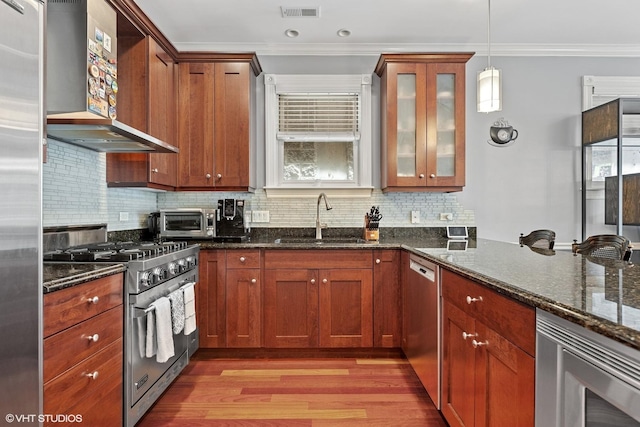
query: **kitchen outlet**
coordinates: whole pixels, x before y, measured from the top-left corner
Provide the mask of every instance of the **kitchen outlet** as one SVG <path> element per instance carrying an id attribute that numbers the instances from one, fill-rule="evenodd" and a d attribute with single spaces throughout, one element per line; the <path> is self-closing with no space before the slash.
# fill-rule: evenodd
<path id="1" fill-rule="evenodd" d="M 418 210 L 414 210 L 412 211 L 411 212 L 411 223 L 413 224 L 420 223 L 420 211 Z"/>
<path id="2" fill-rule="evenodd" d="M 269 211 L 254 211 L 256 210 L 252 211 L 252 222 L 257 223 L 267 223 L 270 221 L 269 216 Z"/>
<path id="3" fill-rule="evenodd" d="M 443 221 L 449 221 L 453 220 L 453 214 L 451 213 L 440 213 L 440 220 Z"/>
<path id="4" fill-rule="evenodd" d="M 119 221 L 128 221 L 129 219 L 129 213 L 127 212 L 120 212 L 119 215 Z"/>

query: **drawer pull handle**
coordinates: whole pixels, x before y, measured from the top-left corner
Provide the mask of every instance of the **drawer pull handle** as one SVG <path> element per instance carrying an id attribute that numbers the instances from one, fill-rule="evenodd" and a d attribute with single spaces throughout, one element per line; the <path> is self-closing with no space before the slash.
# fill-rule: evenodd
<path id="1" fill-rule="evenodd" d="M 258 281 L 254 278 L 255 279 L 251 279 L 251 283 L 254 284 Z"/>
<path id="2" fill-rule="evenodd" d="M 92 297 L 94 298 L 88 298 L 87 301 L 88 303 L 93 304 L 97 304 L 99 301 L 99 297 L 97 296 Z"/>
<path id="3" fill-rule="evenodd" d="M 217 175 L 217 179 L 220 180 L 222 178 L 222 174 L 218 173 Z"/>
<path id="4" fill-rule="evenodd" d="M 327 283 L 328 281 L 326 278 L 322 280 L 323 283 Z"/>
<path id="5" fill-rule="evenodd" d="M 96 380 L 98 376 L 98 371 L 94 371 L 94 372 L 86 374 L 86 376 L 94 380 Z"/>
<path id="6" fill-rule="evenodd" d="M 376 259 L 375 262 L 376 264 L 380 264 L 381 262 L 381 260 L 380 259 Z"/>
<path id="7" fill-rule="evenodd" d="M 210 179 L 211 178 L 211 174 L 207 173 L 205 176 L 206 179 Z"/>
<path id="8" fill-rule="evenodd" d="M 316 280 L 315 279 L 311 279 L 310 282 L 311 284 L 315 284 L 316 282 Z"/>
<path id="9" fill-rule="evenodd" d="M 86 337 L 90 342 L 97 342 L 99 340 L 99 336 L 98 334 L 94 334 Z"/>
<path id="10" fill-rule="evenodd" d="M 477 337 L 477 333 L 469 333 L 464 332 L 463 331 L 462 336 L 465 341 L 468 337 L 469 338 Z"/>
<path id="11" fill-rule="evenodd" d="M 474 339 L 472 342 L 473 347 L 476 348 L 477 348 L 481 346 L 486 346 L 488 345 L 488 341 L 484 341 L 480 342 Z"/>
<path id="12" fill-rule="evenodd" d="M 431 175 L 430 173 L 430 178 L 436 178 L 436 175 L 432 173 Z"/>
<path id="13" fill-rule="evenodd" d="M 247 259 L 243 256 L 242 256 L 239 258 L 240 262 L 244 263 L 246 260 Z"/>
<path id="14" fill-rule="evenodd" d="M 467 304 L 470 304 L 474 302 L 479 302 L 483 301 L 482 295 L 476 298 L 472 298 L 471 296 L 467 296 L 466 299 Z"/>

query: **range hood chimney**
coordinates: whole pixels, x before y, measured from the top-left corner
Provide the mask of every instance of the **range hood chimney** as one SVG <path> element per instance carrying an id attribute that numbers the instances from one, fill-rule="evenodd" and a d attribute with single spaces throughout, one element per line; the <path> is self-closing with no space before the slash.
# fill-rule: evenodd
<path id="1" fill-rule="evenodd" d="M 104 0 L 49 0 L 47 6 L 47 52 L 46 69 L 47 137 L 102 152 L 128 152 L 178 153 L 178 148 L 117 120 L 118 81 L 117 56 L 117 16 L 115 10 Z"/>

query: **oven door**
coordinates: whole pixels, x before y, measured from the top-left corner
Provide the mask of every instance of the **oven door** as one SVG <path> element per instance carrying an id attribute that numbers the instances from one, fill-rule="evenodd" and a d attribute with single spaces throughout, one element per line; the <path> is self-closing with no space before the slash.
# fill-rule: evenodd
<path id="1" fill-rule="evenodd" d="M 136 295 L 129 295 L 128 316 L 128 324 L 130 332 L 127 337 L 129 344 L 127 354 L 129 365 L 127 383 L 129 390 L 129 404 L 132 408 L 144 395 L 165 373 L 177 360 L 186 355 L 189 339 L 183 332 L 173 335 L 174 356 L 162 364 L 157 361 L 155 355 L 151 357 L 146 357 L 145 352 L 148 313 L 145 311 L 153 301 L 168 294 L 189 282 L 195 282 L 198 277 L 194 276 L 173 280 Z"/>
<path id="2" fill-rule="evenodd" d="M 640 392 L 626 382 L 585 360 L 565 349 L 562 353 L 562 360 L 564 367 L 564 397 L 563 402 L 564 426 L 571 427 L 630 426 L 640 426 Z"/>
<path id="3" fill-rule="evenodd" d="M 204 210 L 185 210 L 183 211 L 161 211 L 159 221 L 159 234 L 164 237 L 179 238 L 202 238 L 213 237 L 215 228 L 214 224 L 208 224 L 215 219 L 213 215 L 210 219 Z"/>

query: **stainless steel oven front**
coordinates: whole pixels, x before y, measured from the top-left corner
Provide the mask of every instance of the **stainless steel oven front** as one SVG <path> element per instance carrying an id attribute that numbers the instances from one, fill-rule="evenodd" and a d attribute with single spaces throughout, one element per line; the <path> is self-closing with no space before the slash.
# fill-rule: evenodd
<path id="1" fill-rule="evenodd" d="M 124 376 L 125 426 L 132 427 L 139 421 L 164 391 L 186 366 L 192 353 L 198 348 L 198 328 L 186 336 L 183 331 L 173 334 L 173 343 L 174 355 L 162 363 L 153 355 L 147 354 L 147 323 L 151 309 L 150 305 L 161 297 L 165 297 L 174 291 L 187 286 L 198 286 L 198 264 L 199 246 L 191 246 L 184 249 L 145 261 L 132 261 L 127 264 L 125 315 L 125 372 Z"/>
<path id="2" fill-rule="evenodd" d="M 553 315 L 539 310 L 537 314 L 536 397 L 536 427 L 565 427 L 640 426 L 640 352 Z"/>

